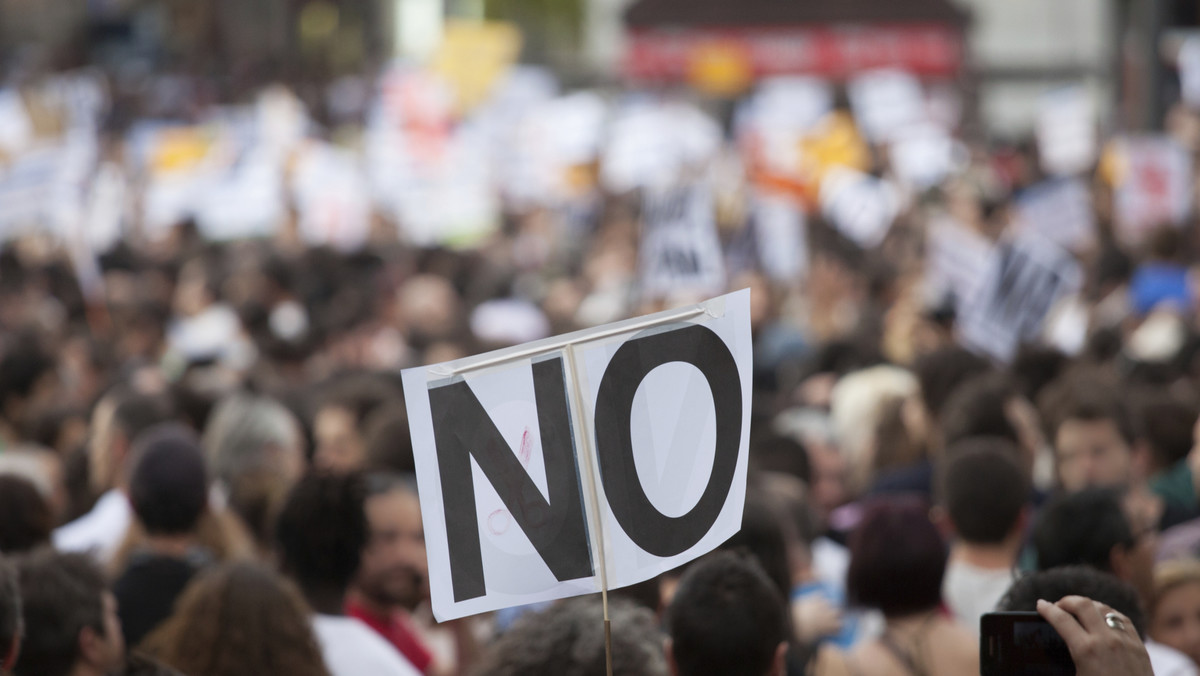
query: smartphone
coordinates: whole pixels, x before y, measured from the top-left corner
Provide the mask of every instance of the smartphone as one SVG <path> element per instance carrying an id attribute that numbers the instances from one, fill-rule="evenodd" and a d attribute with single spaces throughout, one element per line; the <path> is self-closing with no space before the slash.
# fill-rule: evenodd
<path id="1" fill-rule="evenodd" d="M 982 615 L 981 622 L 980 651 L 982 676 L 1074 676 L 1076 672 L 1074 663 L 1066 644 L 1054 628 L 1036 612 L 998 612 Z"/>

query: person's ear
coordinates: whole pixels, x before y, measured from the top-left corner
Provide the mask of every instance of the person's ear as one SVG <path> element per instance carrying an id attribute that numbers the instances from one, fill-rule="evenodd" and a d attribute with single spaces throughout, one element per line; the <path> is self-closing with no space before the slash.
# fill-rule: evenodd
<path id="1" fill-rule="evenodd" d="M 673 676 L 679 676 L 678 666 L 673 651 L 673 641 L 670 637 L 664 638 L 664 652 L 669 672 Z"/>
<path id="2" fill-rule="evenodd" d="M 929 517 L 945 541 L 950 542 L 956 537 L 956 530 L 952 522 L 946 509 L 941 505 L 934 505 L 929 512 Z"/>
<path id="3" fill-rule="evenodd" d="M 104 637 L 96 630 L 90 627 L 84 627 L 80 632 L 79 638 L 80 658 L 84 663 L 91 665 L 105 665 L 107 645 Z"/>
<path id="4" fill-rule="evenodd" d="M 785 640 L 778 645 L 772 664 L 770 672 L 771 676 L 786 676 L 787 670 L 787 665 L 786 660 L 788 649 L 788 644 Z"/>
<path id="5" fill-rule="evenodd" d="M 1112 571 L 1115 576 L 1125 582 L 1131 582 L 1134 578 L 1134 564 L 1131 558 L 1130 551 L 1121 544 L 1117 544 L 1112 547 L 1109 556 L 1109 564 Z"/>

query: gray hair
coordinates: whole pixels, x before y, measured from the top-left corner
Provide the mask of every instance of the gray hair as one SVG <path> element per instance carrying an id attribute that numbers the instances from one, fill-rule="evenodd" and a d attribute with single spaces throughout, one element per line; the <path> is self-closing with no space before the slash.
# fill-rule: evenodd
<path id="1" fill-rule="evenodd" d="M 247 472 L 269 469 L 272 461 L 268 453 L 271 448 L 288 448 L 299 444 L 301 431 L 297 419 L 284 405 L 269 397 L 240 392 L 225 397 L 215 408 L 204 431 L 202 442 L 209 468 L 215 478 L 227 483 L 233 478 Z"/>

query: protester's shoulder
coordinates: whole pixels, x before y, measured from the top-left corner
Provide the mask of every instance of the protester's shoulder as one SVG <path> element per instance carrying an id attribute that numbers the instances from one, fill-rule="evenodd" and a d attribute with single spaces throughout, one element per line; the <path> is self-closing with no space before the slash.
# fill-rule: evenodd
<path id="1" fill-rule="evenodd" d="M 351 617 L 336 617 L 319 615 L 313 618 L 313 625 L 333 676 L 370 673 L 385 676 L 419 676 L 419 672 L 385 640 L 358 619 Z"/>

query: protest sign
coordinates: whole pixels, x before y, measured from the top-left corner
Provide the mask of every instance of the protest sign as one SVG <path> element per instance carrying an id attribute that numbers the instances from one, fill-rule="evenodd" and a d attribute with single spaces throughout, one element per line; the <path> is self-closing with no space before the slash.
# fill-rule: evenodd
<path id="1" fill-rule="evenodd" d="M 1200 36 L 1191 36 L 1183 40 L 1178 53 L 1177 60 L 1182 98 L 1187 105 L 1193 108 L 1200 108 Z"/>
<path id="2" fill-rule="evenodd" d="M 696 184 L 665 189 L 648 189 L 644 192 L 642 214 L 642 232 L 640 250 L 643 294 L 647 297 L 658 298 L 680 293 L 712 294 L 724 288 L 726 274 L 723 254 L 716 227 L 714 198 L 708 185 Z"/>
<path id="3" fill-rule="evenodd" d="M 896 135 L 889 149 L 891 165 L 901 181 L 919 190 L 924 190 L 935 186 L 942 182 L 954 169 L 955 155 L 955 142 L 943 128 L 931 123 L 924 123 L 911 126 Z"/>
<path id="4" fill-rule="evenodd" d="M 1081 85 L 1056 89 L 1043 94 L 1039 101 L 1036 131 L 1041 166 L 1049 175 L 1070 176 L 1089 170 L 1097 159 L 1098 143 L 1094 108 L 1088 91 Z"/>
<path id="5" fill-rule="evenodd" d="M 1149 135 L 1122 139 L 1114 143 L 1116 171 L 1115 213 L 1118 237 L 1127 245 L 1136 246 L 1155 228 L 1165 224 L 1179 224 L 1188 216 L 1192 200 L 1192 171 L 1191 158 L 1186 150 L 1169 137 Z"/>
<path id="6" fill-rule="evenodd" d="M 795 281 L 808 267 L 807 231 L 805 214 L 799 203 L 792 196 L 760 190 L 753 194 L 753 223 L 759 263 L 763 271 L 774 281 L 789 284 Z"/>
<path id="7" fill-rule="evenodd" d="M 997 246 L 993 253 L 983 285 L 965 307 L 959 322 L 959 339 L 967 346 L 1002 362 L 1011 361 L 1021 344 L 1039 337 L 1048 314 L 1057 301 L 1080 287 L 1083 277 L 1079 264 L 1071 254 L 1036 233 L 1027 231 Z"/>
<path id="8" fill-rule="evenodd" d="M 923 91 L 919 82 L 912 74 L 898 70 L 879 70 L 863 73 L 849 82 L 848 92 L 855 119 L 867 138 L 874 143 L 882 143 L 890 141 L 909 127 L 926 121 L 927 114 Z"/>
<path id="9" fill-rule="evenodd" d="M 968 302 L 976 297 L 987 273 L 993 246 L 985 237 L 949 219 L 943 219 L 932 224 L 927 237 L 926 265 L 923 294 L 927 307 L 941 308 L 947 305 L 961 313 Z"/>
<path id="10" fill-rule="evenodd" d="M 425 531 L 434 615 L 441 621 L 512 606 L 617 588 L 647 580 L 712 550 L 739 529 L 745 495 L 752 362 L 748 289 L 692 306 L 444 364 L 405 370 L 403 375 Z"/>
<path id="11" fill-rule="evenodd" d="M 901 195 L 889 182 L 852 169 L 837 167 L 827 173 L 820 189 L 820 204 L 823 213 L 839 231 L 863 248 L 871 248 L 880 244 L 886 236 L 901 208 Z"/>
<path id="12" fill-rule="evenodd" d="M 1017 227 L 1032 229 L 1063 247 L 1075 251 L 1089 247 L 1095 242 L 1096 226 L 1090 190 L 1082 178 L 1047 180 L 1023 191 L 1017 198 Z"/>

